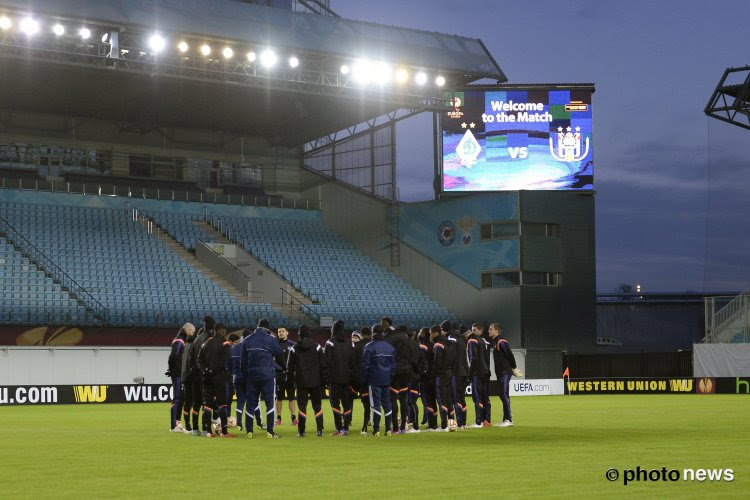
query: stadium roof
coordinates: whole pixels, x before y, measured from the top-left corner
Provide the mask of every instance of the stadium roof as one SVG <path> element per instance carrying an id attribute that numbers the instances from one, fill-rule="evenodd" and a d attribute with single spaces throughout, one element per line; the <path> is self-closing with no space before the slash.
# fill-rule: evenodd
<path id="1" fill-rule="evenodd" d="M 129 127 L 185 127 L 270 137 L 277 144 L 298 145 L 399 109 L 432 109 L 443 104 L 444 92 L 483 78 L 506 81 L 506 77 L 479 39 L 374 24 L 226 0 L 0 0 L 0 13 L 14 16 L 14 27 L 0 34 L 0 108 L 115 120 Z M 411 75 L 444 75 L 449 84 L 363 85 L 342 81 L 343 63 L 355 65 L 361 58 L 409 68 Z M 233 46 L 237 50 L 272 48 L 282 54 L 300 56 L 298 72 L 281 63 L 277 69 L 266 70 L 237 56 L 230 64 L 216 56 L 203 57 L 194 52 L 201 40 L 216 47 Z M 74 30 L 85 25 L 96 28 L 90 42 L 79 44 L 73 30 L 58 41 L 49 32 L 49 23 L 59 22 Z M 118 59 L 103 55 L 99 37 L 104 29 L 119 32 L 121 53 Z M 157 32 L 171 39 L 174 45 L 158 58 L 146 54 L 146 38 Z M 46 35 L 26 36 L 17 29 L 26 14 L 42 19 Z M 194 50 L 184 58 L 176 49 L 176 39 L 187 38 Z"/>
<path id="2" fill-rule="evenodd" d="M 278 47 L 286 47 L 345 56 L 376 58 L 390 62 L 420 66 L 465 74 L 470 81 L 483 77 L 506 81 L 506 77 L 481 40 L 465 37 L 317 15 L 226 0 L 1 0 L 0 6 L 36 13 L 110 23 L 124 30 L 132 28 L 204 35 Z"/>

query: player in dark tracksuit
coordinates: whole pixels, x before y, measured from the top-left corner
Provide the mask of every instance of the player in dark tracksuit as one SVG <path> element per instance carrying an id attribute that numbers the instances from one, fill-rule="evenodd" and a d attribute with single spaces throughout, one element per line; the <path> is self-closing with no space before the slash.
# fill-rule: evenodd
<path id="1" fill-rule="evenodd" d="M 336 431 L 331 435 L 338 436 L 345 436 L 349 434 L 349 428 L 352 419 L 353 395 L 349 387 L 354 371 L 354 351 L 350 338 L 344 333 L 344 324 L 342 320 L 337 320 L 332 327 L 332 338 L 325 343 L 325 355 L 329 376 L 329 397 L 332 410 L 334 414 L 334 420 Z"/>
<path id="2" fill-rule="evenodd" d="M 410 359 L 411 363 L 410 370 L 410 378 L 408 396 L 409 420 L 412 424 L 412 428 L 406 432 L 419 432 L 419 409 L 418 402 L 420 399 L 420 389 L 422 376 L 427 373 L 427 362 L 418 341 L 416 331 L 410 335 L 409 340 Z M 422 330 L 428 331 L 428 329 L 424 328 Z"/>
<path id="3" fill-rule="evenodd" d="M 182 410 L 184 402 L 184 397 L 182 377 L 182 363 L 185 351 L 187 336 L 196 333 L 193 324 L 187 323 L 180 330 L 172 343 L 170 354 L 168 360 L 168 371 L 164 374 L 171 378 L 172 382 L 173 401 L 170 408 L 170 428 L 171 432 L 182 432 L 181 424 Z M 189 419 L 186 419 L 186 429 L 190 429 Z"/>
<path id="4" fill-rule="evenodd" d="M 258 323 L 258 327 L 243 340 L 241 358 L 241 372 L 246 376 L 246 389 L 247 393 L 246 406 L 254 410 L 259 403 L 259 397 L 263 396 L 266 408 L 266 429 L 268 438 L 276 438 L 280 437 L 274 432 L 275 408 L 275 387 L 277 366 L 281 363 L 281 348 L 277 340 L 268 329 L 268 320 L 263 319 Z M 246 431 L 249 438 L 253 438 L 254 422 L 254 415 L 250 414 L 246 420 Z"/>
<path id="5" fill-rule="evenodd" d="M 362 359 L 365 347 L 371 342 L 371 329 L 368 327 L 363 327 L 359 332 L 360 340 L 354 344 L 354 360 L 356 380 L 356 387 L 358 387 L 358 392 L 363 408 L 363 425 L 361 431 L 361 435 L 368 435 L 368 426 L 370 419 L 370 403 L 369 388 L 367 384 L 361 384 L 359 379 L 361 371 Z"/>
<path id="6" fill-rule="evenodd" d="M 489 335 L 493 343 L 493 357 L 495 368 L 495 372 L 500 388 L 500 396 L 503 406 L 503 421 L 496 425 L 502 427 L 513 426 L 510 402 L 509 391 L 509 382 L 514 373 L 518 373 L 515 359 L 509 344 L 502 336 L 502 328 L 498 323 L 493 323 L 489 329 Z"/>
<path id="7" fill-rule="evenodd" d="M 483 328 L 477 322 L 473 326 L 467 341 L 467 349 L 470 366 L 470 381 L 472 389 L 472 397 L 475 409 L 475 423 L 469 427 L 478 428 L 482 427 L 485 416 L 485 394 L 487 390 L 484 384 L 485 376 L 489 374 L 489 365 L 486 364 L 486 358 L 483 352 L 487 350 L 484 345 L 485 340 L 482 336 Z"/>
<path id="8" fill-rule="evenodd" d="M 202 400 L 200 383 L 198 374 L 193 372 L 191 361 L 191 354 L 196 338 L 195 332 L 187 336 L 185 349 L 182 360 L 181 375 L 183 384 L 184 406 L 183 414 L 185 421 L 185 432 L 192 432 L 194 436 L 200 434 L 199 425 L 199 411 Z"/>
<path id="9" fill-rule="evenodd" d="M 310 328 L 304 324 L 299 327 L 300 342 L 289 348 L 288 364 L 286 368 L 290 379 L 296 385 L 299 417 L 297 425 L 299 437 L 305 437 L 307 414 L 307 405 L 308 399 L 311 401 L 317 426 L 317 436 L 322 438 L 324 422 L 321 400 L 323 387 L 327 378 L 327 370 L 324 349 L 310 338 Z"/>
<path id="10" fill-rule="evenodd" d="M 241 341 L 240 336 L 233 332 L 226 337 L 229 344 L 230 352 L 230 356 L 227 361 L 225 375 L 226 379 L 225 383 L 227 396 L 228 408 L 228 417 L 231 417 L 232 413 L 232 403 L 235 398 L 234 377 L 234 359 L 233 350 Z M 235 416 L 235 423 L 237 421 Z M 239 423 L 235 424 L 239 426 Z"/>
<path id="11" fill-rule="evenodd" d="M 226 367 L 231 355 L 231 344 L 225 339 L 226 329 L 223 324 L 216 324 L 215 334 L 211 335 L 201 347 L 198 356 L 198 366 L 203 377 L 203 406 L 203 425 L 210 428 L 210 424 L 213 412 L 217 411 L 221 424 L 221 436 L 228 436 L 227 427 L 228 410 L 227 391 L 226 385 L 227 379 Z"/>
<path id="12" fill-rule="evenodd" d="M 394 331 L 386 331 L 385 340 L 391 344 L 396 351 L 396 371 L 391 386 L 391 398 L 394 417 L 392 421 L 394 435 L 404 433 L 409 411 L 408 402 L 408 395 L 411 365 L 411 357 L 412 353 L 409 347 L 409 341 L 407 333 L 408 327 L 403 325 Z M 381 323 L 385 327 L 385 322 L 391 320 L 385 317 Z M 395 415 L 400 415 L 400 425 L 398 420 Z"/>
<path id="13" fill-rule="evenodd" d="M 433 371 L 435 378 L 435 391 L 436 401 L 441 417 L 441 430 L 447 431 L 448 419 L 455 418 L 455 408 L 452 403 L 452 383 L 453 375 L 452 368 L 454 364 L 455 348 L 450 345 L 447 337 L 443 335 L 440 327 L 434 326 L 430 330 L 430 334 L 433 345 Z"/>
<path id="14" fill-rule="evenodd" d="M 421 328 L 419 335 L 419 342 L 420 353 L 424 358 L 426 365 L 426 371 L 421 378 L 420 385 L 420 390 L 425 416 L 425 422 L 429 429 L 437 429 L 437 411 L 435 391 L 435 377 L 433 369 L 433 359 L 434 355 L 433 350 L 434 345 L 430 337 L 430 329 L 426 328 Z M 439 333 L 439 327 L 435 326 L 436 332 Z"/>
<path id="15" fill-rule="evenodd" d="M 210 423 L 203 421 L 199 430 L 197 423 L 202 403 L 204 400 L 203 390 L 204 386 L 203 376 L 197 362 L 199 353 L 203 345 L 213 333 L 216 322 L 211 316 L 208 315 L 203 318 L 204 326 L 199 330 L 195 339 L 189 351 L 190 374 L 189 377 L 193 383 L 193 435 L 202 435 L 207 436 L 210 430 Z"/>
<path id="16" fill-rule="evenodd" d="M 276 425 L 280 425 L 282 418 L 282 403 L 284 400 L 288 401 L 292 425 L 297 425 L 298 423 L 296 416 L 295 389 L 293 379 L 290 379 L 286 370 L 288 363 L 290 354 L 289 349 L 295 345 L 295 342 L 288 338 L 288 330 L 283 327 L 279 327 L 277 331 L 278 340 L 282 350 L 282 366 L 283 370 L 277 372 L 276 399 Z"/>
<path id="17" fill-rule="evenodd" d="M 446 334 L 449 342 L 454 344 L 455 348 L 455 355 L 453 368 L 452 397 L 455 408 L 457 425 L 461 428 L 465 428 L 467 410 L 465 394 L 469 378 L 469 366 L 465 340 L 462 334 L 453 328 L 452 322 L 446 321 L 440 326 L 445 335 Z"/>
<path id="18" fill-rule="evenodd" d="M 391 435 L 390 427 L 392 416 L 390 389 L 396 369 L 395 350 L 392 345 L 385 341 L 383 336 L 384 328 L 380 323 L 372 326 L 373 340 L 364 348 L 360 378 L 360 385 L 367 384 L 373 415 L 373 436 L 379 436 L 381 416 L 385 416 L 385 435 Z"/>
<path id="19" fill-rule="evenodd" d="M 242 372 L 241 365 L 242 342 L 249 331 L 245 330 L 241 339 L 236 343 L 232 345 L 231 352 L 231 368 L 232 380 L 237 399 L 236 410 L 235 410 L 237 426 L 243 430 L 243 416 L 246 411 L 251 412 L 246 407 L 246 386 L 245 377 Z"/>
<path id="20" fill-rule="evenodd" d="M 475 324 L 480 332 L 479 335 L 480 352 L 484 359 L 484 364 L 487 368 L 486 374 L 481 376 L 483 393 L 482 394 L 483 411 L 482 424 L 484 426 L 491 426 L 491 411 L 490 388 L 490 382 L 491 374 L 490 370 L 491 364 L 490 358 L 493 350 L 493 344 L 487 339 L 487 335 L 484 331 L 484 326 L 480 322 Z"/>

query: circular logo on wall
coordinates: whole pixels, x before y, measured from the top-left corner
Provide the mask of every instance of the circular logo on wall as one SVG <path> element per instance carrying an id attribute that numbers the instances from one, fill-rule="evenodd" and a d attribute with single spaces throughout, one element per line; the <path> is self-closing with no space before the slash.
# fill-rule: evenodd
<path id="1" fill-rule="evenodd" d="M 455 228 L 452 222 L 447 220 L 442 222 L 439 226 L 438 233 L 438 238 L 440 242 L 443 246 L 448 246 L 452 244 L 454 240 L 455 236 Z"/>

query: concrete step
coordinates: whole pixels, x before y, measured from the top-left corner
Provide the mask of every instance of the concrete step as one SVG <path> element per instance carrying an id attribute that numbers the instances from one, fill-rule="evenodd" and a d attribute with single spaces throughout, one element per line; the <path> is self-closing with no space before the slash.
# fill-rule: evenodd
<path id="1" fill-rule="evenodd" d="M 239 301 L 245 303 L 253 302 L 230 283 L 212 271 L 197 259 L 194 254 L 190 252 L 186 249 L 166 231 L 160 226 L 154 222 L 154 227 L 158 228 L 160 239 L 166 243 L 169 248 L 186 262 Z"/>

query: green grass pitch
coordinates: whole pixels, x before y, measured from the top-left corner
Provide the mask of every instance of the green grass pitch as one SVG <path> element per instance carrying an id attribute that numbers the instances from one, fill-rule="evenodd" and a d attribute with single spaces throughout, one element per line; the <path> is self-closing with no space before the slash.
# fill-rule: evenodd
<path id="1" fill-rule="evenodd" d="M 750 485 L 750 397 L 726 395 L 625 395 L 597 396 L 513 397 L 515 427 L 370 438 L 362 437 L 357 432 L 348 437 L 314 437 L 314 422 L 308 422 L 308 438 L 298 439 L 284 406 L 284 424 L 277 430 L 284 438 L 272 441 L 257 431 L 254 440 L 197 438 L 168 432 L 168 405 L 156 404 L 3 407 L 0 411 L 0 495 L 4 498 L 30 497 L 227 498 L 389 498 L 393 497 L 512 498 L 695 497 L 747 498 Z M 625 487 L 621 479 L 612 483 L 605 478 L 607 468 L 627 469 L 638 466 L 650 469 L 733 468 L 735 477 L 733 482 L 633 482 Z M 327 434 L 332 427 L 331 409 L 325 404 Z M 355 430 L 363 415 L 358 401 L 355 405 Z M 496 418 L 501 404 L 493 397 L 493 412 Z"/>

